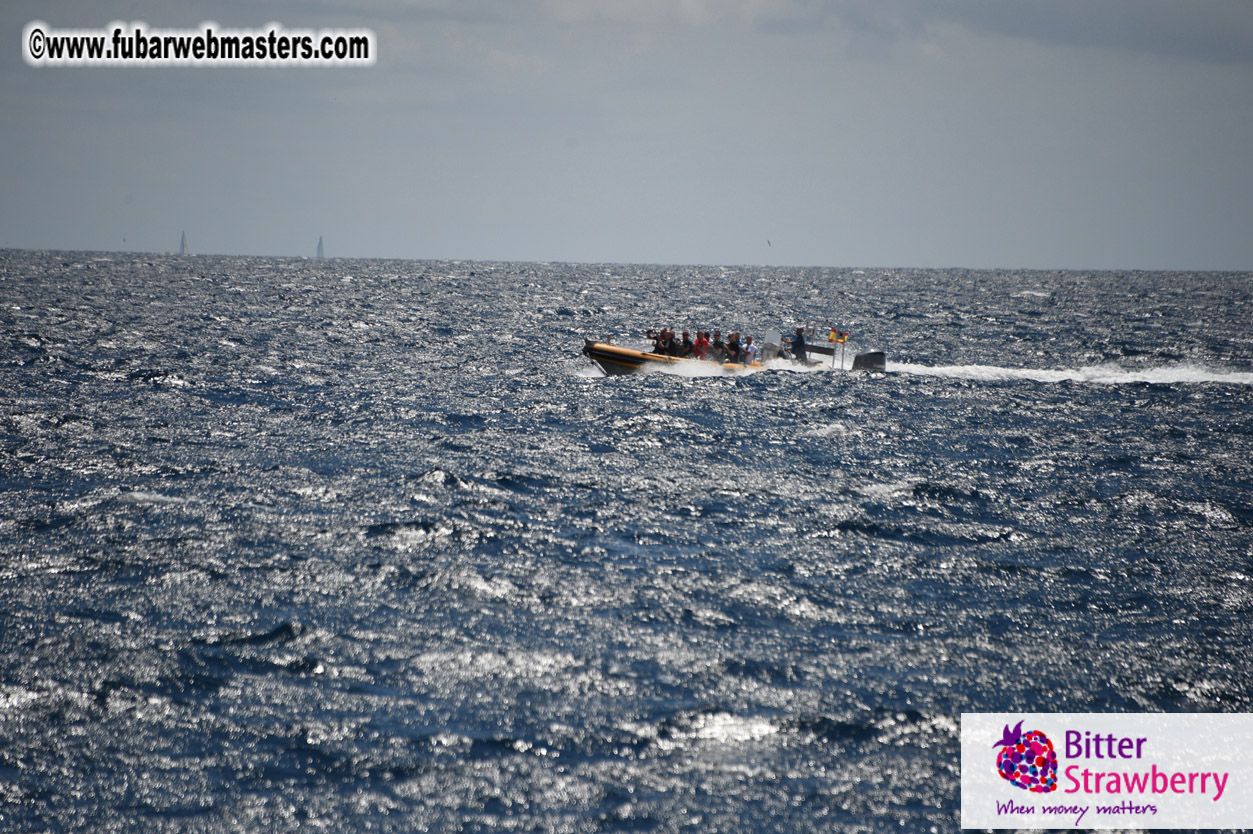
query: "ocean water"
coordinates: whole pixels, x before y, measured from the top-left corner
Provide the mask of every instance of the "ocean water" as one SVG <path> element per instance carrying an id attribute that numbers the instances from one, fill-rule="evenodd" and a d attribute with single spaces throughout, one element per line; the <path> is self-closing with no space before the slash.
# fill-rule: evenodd
<path id="1" fill-rule="evenodd" d="M 951 831 L 959 828 L 958 722 L 963 710 L 1246 712 L 1253 708 L 1253 275 L 801 269 L 269 259 L 4 251 L 0 265 L 0 831 Z M 607 378 L 579 354 L 585 334 L 634 345 L 652 325 L 768 331 L 803 322 L 852 330 L 851 350 L 887 350 L 887 375 L 776 367 L 740 376 L 664 373 Z"/>

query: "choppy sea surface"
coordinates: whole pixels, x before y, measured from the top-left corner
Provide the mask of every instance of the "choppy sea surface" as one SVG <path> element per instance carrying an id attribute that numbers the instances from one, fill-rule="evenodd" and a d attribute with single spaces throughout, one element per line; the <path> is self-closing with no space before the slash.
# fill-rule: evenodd
<path id="1" fill-rule="evenodd" d="M 962 711 L 1250 711 L 1253 700 L 1253 275 L 804 269 L 272 259 L 4 251 L 0 265 L 0 831 L 955 831 L 959 824 L 958 726 Z M 650 325 L 765 332 L 811 322 L 852 331 L 851 350 L 887 350 L 887 375 L 776 367 L 740 376 L 663 373 L 607 378 L 579 354 L 585 334 L 635 345 Z"/>

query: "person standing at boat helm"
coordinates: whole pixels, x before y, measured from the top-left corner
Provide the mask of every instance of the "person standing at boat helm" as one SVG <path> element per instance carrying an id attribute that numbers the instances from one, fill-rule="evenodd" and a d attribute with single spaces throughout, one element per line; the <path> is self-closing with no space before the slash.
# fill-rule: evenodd
<path id="1" fill-rule="evenodd" d="M 757 361 L 758 349 L 753 343 L 753 335 L 747 335 L 742 349 L 745 364 L 750 365 Z"/>
<path id="2" fill-rule="evenodd" d="M 803 327 L 797 327 L 791 343 L 791 351 L 794 359 L 802 361 L 807 361 L 807 355 Z"/>

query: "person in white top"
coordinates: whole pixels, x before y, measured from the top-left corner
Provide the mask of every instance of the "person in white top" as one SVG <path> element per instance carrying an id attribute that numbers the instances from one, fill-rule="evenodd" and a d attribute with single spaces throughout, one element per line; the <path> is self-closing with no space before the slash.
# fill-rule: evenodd
<path id="1" fill-rule="evenodd" d="M 753 337 L 750 335 L 745 338 L 745 343 L 742 350 L 745 356 L 745 364 L 751 364 L 757 361 L 758 349 L 753 343 Z"/>

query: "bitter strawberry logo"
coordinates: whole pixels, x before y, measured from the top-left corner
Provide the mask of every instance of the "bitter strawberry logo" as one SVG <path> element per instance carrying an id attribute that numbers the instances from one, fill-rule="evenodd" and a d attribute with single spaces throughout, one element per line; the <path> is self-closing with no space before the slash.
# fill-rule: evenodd
<path id="1" fill-rule="evenodd" d="M 1020 788 L 1036 793 L 1048 793 L 1057 789 L 1057 759 L 1053 744 L 1045 734 L 1037 730 L 1022 732 L 1023 721 L 1021 721 L 1011 730 L 1006 723 L 1001 741 L 992 746 L 1000 748 L 996 763 L 997 771 L 1003 779 Z"/>

